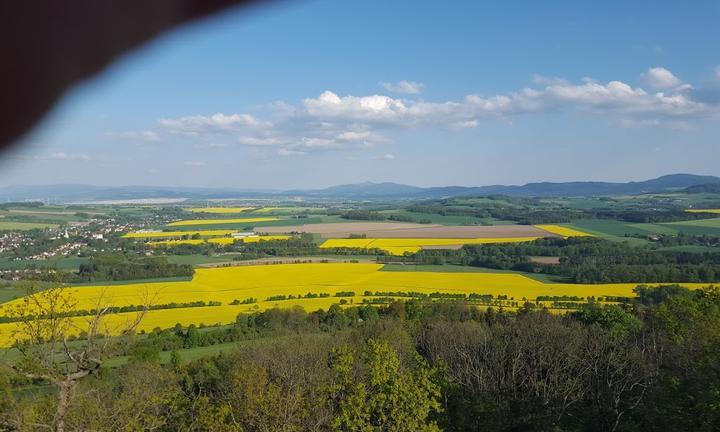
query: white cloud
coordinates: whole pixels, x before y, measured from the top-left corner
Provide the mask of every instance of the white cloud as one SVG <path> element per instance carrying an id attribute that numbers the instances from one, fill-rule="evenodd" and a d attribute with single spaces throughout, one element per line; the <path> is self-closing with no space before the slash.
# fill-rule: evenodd
<path id="1" fill-rule="evenodd" d="M 183 162 L 183 165 L 189 167 L 203 167 L 207 165 L 206 162 L 202 161 L 187 161 Z"/>
<path id="2" fill-rule="evenodd" d="M 396 83 L 382 82 L 378 83 L 387 91 L 394 93 L 413 94 L 420 94 L 425 86 L 423 83 L 402 80 Z"/>
<path id="3" fill-rule="evenodd" d="M 381 159 L 386 160 L 394 160 L 395 158 L 394 154 L 388 153 L 381 156 Z"/>
<path id="4" fill-rule="evenodd" d="M 271 146 L 280 144 L 282 142 L 278 138 L 272 137 L 264 137 L 246 136 L 242 136 L 238 138 L 238 142 L 243 145 L 254 146 Z"/>
<path id="5" fill-rule="evenodd" d="M 641 77 L 647 84 L 654 88 L 664 90 L 676 88 L 684 84 L 683 82 L 670 71 L 662 67 L 654 67 L 649 69 L 646 73 L 642 74 Z"/>
<path id="6" fill-rule="evenodd" d="M 210 116 L 187 116 L 174 119 L 160 119 L 158 124 L 173 133 L 179 133 L 193 135 L 197 135 L 203 133 L 210 133 L 231 132 L 251 128 L 263 128 L 272 126 L 269 122 L 263 122 L 251 115 L 247 114 L 232 114 L 228 115 L 221 113 L 217 113 Z"/>
<path id="7" fill-rule="evenodd" d="M 540 113 L 567 112 L 606 118 L 613 124 L 623 127 L 670 127 L 681 130 L 693 120 L 719 114 L 720 102 L 696 98 L 696 91 L 685 91 L 692 87 L 662 68 L 651 68 L 643 76 L 647 83 L 658 90 L 648 90 L 620 81 L 599 82 L 589 78 L 574 82 L 555 77 L 533 76 L 533 85 L 510 92 L 486 96 L 471 94 L 460 100 L 432 101 L 394 97 L 383 95 L 341 95 L 328 90 L 315 97 L 309 97 L 294 105 L 278 101 L 271 106 L 272 123 L 248 114 L 228 114 L 218 113 L 208 117 L 202 115 L 160 120 L 160 125 L 171 131 L 248 146 L 267 147 L 284 156 L 320 152 L 367 148 L 392 141 L 389 135 L 392 131 L 423 128 L 437 128 L 458 129 L 479 127 L 483 121 L 501 120 L 507 122 L 515 117 Z M 222 140 L 222 135 L 230 135 L 234 141 Z"/>
<path id="8" fill-rule="evenodd" d="M 337 148 L 338 145 L 336 141 L 331 139 L 314 137 L 302 137 L 299 144 L 295 145 L 296 148 L 300 148 L 306 150 L 321 150 L 328 149 Z"/>
<path id="9" fill-rule="evenodd" d="M 115 138 L 127 139 L 132 140 L 137 140 L 149 142 L 155 142 L 160 141 L 160 137 L 156 132 L 149 130 L 142 131 L 134 131 L 114 132 L 110 132 L 106 134 L 108 137 Z"/>
<path id="10" fill-rule="evenodd" d="M 458 128 L 475 128 L 478 126 L 479 122 L 476 120 L 468 120 L 464 121 L 460 121 L 453 124 L 452 125 L 453 127 Z"/>
<path id="11" fill-rule="evenodd" d="M 484 97 L 477 95 L 469 95 L 462 101 L 431 102 L 402 100 L 380 95 L 362 96 L 339 96 L 329 91 L 324 92 L 317 98 L 308 98 L 303 100 L 300 114 L 314 119 L 333 122 L 360 123 L 377 127 L 420 127 L 425 126 L 476 127 L 478 120 L 549 111 L 571 111 L 592 112 L 600 114 L 631 114 L 635 115 L 660 114 L 672 117 L 698 115 L 706 112 L 708 107 L 691 99 L 681 92 L 665 92 L 650 93 L 619 81 L 611 81 L 605 84 L 586 79 L 582 84 L 563 83 L 548 85 L 543 88 L 524 88 L 512 93 Z"/>
<path id="12" fill-rule="evenodd" d="M 355 142 L 378 143 L 387 143 L 392 141 L 390 139 L 377 133 L 369 131 L 345 131 L 338 134 L 335 138 L 340 141 Z"/>

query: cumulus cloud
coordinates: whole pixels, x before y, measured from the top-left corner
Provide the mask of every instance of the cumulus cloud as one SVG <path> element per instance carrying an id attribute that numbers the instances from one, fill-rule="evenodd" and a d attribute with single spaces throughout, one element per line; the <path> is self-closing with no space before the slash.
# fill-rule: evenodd
<path id="1" fill-rule="evenodd" d="M 650 89 L 635 86 L 619 80 L 601 82 L 588 78 L 575 82 L 555 77 L 533 76 L 531 85 L 511 92 L 491 95 L 470 94 L 459 100 L 430 101 L 377 94 L 367 95 L 343 95 L 327 90 L 315 97 L 308 97 L 294 105 L 281 101 L 271 106 L 273 122 L 260 119 L 250 114 L 227 114 L 219 113 L 209 116 L 202 115 L 160 120 L 160 125 L 172 132 L 191 135 L 219 137 L 218 133 L 232 135 L 235 143 L 246 146 L 267 147 L 283 157 L 311 153 L 365 148 L 391 143 L 390 133 L 415 128 L 444 128 L 451 129 L 476 128 L 486 121 L 500 120 L 507 121 L 520 116 L 554 112 L 568 112 L 607 118 L 612 123 L 622 127 L 670 127 L 679 129 L 678 125 L 689 125 L 693 120 L 719 114 L 720 101 L 700 98 L 697 92 L 666 69 L 655 67 L 643 74 L 642 79 Z"/>
<path id="2" fill-rule="evenodd" d="M 396 83 L 382 82 L 379 83 L 383 88 L 389 92 L 393 93 L 412 94 L 420 94 L 425 86 L 423 83 L 402 80 Z"/>
<path id="3" fill-rule="evenodd" d="M 303 99 L 301 114 L 313 118 L 334 121 L 357 122 L 379 126 L 411 127 L 436 125 L 470 127 L 477 126 L 477 120 L 495 118 L 538 112 L 574 110 L 607 114 L 660 114 L 673 117 L 697 115 L 707 111 L 707 107 L 680 92 L 663 92 L 651 93 L 620 81 L 601 83 L 587 79 L 580 84 L 560 83 L 548 85 L 543 88 L 524 88 L 512 93 L 485 97 L 478 95 L 469 95 L 462 101 L 431 102 L 402 100 L 380 95 L 362 96 L 340 96 L 328 90 L 316 98 Z"/>
<path id="4" fill-rule="evenodd" d="M 676 88 L 683 85 L 684 83 L 670 71 L 662 67 L 654 67 L 649 69 L 646 73 L 642 74 L 641 77 L 647 84 L 656 89 L 666 90 L 669 89 Z"/>

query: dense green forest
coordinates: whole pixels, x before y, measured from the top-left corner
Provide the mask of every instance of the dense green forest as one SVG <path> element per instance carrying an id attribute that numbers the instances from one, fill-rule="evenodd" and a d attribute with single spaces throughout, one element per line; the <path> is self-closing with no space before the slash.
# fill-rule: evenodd
<path id="1" fill-rule="evenodd" d="M 102 281 L 114 281 L 173 277 L 190 277 L 194 274 L 193 266 L 168 263 L 166 257 L 130 257 L 120 254 L 108 254 L 91 257 L 87 264 L 81 264 L 77 276 L 79 281 L 85 282 Z"/>
<path id="2" fill-rule="evenodd" d="M 661 206 L 654 202 L 648 203 L 648 207 L 641 206 L 641 202 L 631 203 L 636 207 L 610 208 L 597 207 L 589 208 L 570 208 L 556 204 L 552 205 L 541 199 L 533 198 L 514 198 L 503 196 L 489 196 L 480 204 L 475 204 L 454 198 L 424 202 L 410 205 L 407 209 L 412 212 L 421 213 L 431 213 L 446 216 L 466 216 L 480 218 L 493 218 L 511 221 L 522 224 L 566 223 L 581 219 L 602 219 L 636 223 L 651 223 L 672 222 L 712 218 L 714 214 L 704 213 L 687 213 L 685 209 L 673 206 Z"/>
<path id="3" fill-rule="evenodd" d="M 720 427 L 720 370 L 716 367 L 720 346 L 720 292 L 714 288 L 692 292 L 674 285 L 658 289 L 638 288 L 636 301 L 625 307 L 588 305 L 581 311 L 565 316 L 551 315 L 528 306 L 513 314 L 493 309 L 483 312 L 462 302 L 408 300 L 377 309 L 369 306 L 306 313 L 299 309 L 268 311 L 239 317 L 234 325 L 218 329 L 176 328 L 128 338 L 120 345 L 129 362 L 116 368 L 102 368 L 81 381 L 72 395 L 65 419 L 66 430 L 251 431 L 291 430 L 498 431 L 540 430 L 553 431 L 712 431 Z M 52 424 L 57 397 L 52 389 L 33 386 L 42 383 L 1 369 L 0 378 L 5 391 L 0 394 L 0 423 L 5 430 L 44 430 L 40 425 Z M 187 362 L 182 357 L 198 347 L 238 341 L 239 348 Z M 170 352 L 169 361 L 161 361 L 160 352 Z"/>

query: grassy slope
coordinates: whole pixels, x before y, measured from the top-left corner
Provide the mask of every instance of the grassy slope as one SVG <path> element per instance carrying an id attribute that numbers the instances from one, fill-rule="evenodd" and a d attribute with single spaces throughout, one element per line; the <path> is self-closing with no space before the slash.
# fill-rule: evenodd
<path id="1" fill-rule="evenodd" d="M 185 364 L 201 358 L 216 355 L 222 352 L 230 352 L 249 347 L 270 343 L 276 343 L 280 340 L 296 338 L 296 335 L 267 337 L 256 339 L 226 343 L 204 347 L 197 347 L 177 350 L 181 360 L 181 362 Z M 107 360 L 102 366 L 112 368 L 122 366 L 130 361 L 130 356 L 121 356 Z M 164 351 L 160 353 L 160 360 L 161 364 L 170 364 L 171 351 Z M 306 334 L 302 336 L 323 339 L 332 338 L 332 335 L 325 333 L 316 333 L 312 334 Z"/>
<path id="2" fill-rule="evenodd" d="M 632 235 L 633 233 L 647 236 L 647 232 L 640 230 L 629 229 L 625 223 L 609 220 L 580 220 L 570 224 L 559 224 L 565 226 L 583 231 L 611 241 L 623 242 L 627 242 L 632 245 L 639 246 L 649 244 L 647 240 L 631 237 L 625 237 L 625 235 Z"/>

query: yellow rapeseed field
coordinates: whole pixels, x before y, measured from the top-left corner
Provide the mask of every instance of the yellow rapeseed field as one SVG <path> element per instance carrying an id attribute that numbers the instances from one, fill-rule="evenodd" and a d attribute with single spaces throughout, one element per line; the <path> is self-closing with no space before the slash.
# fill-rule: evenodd
<path id="1" fill-rule="evenodd" d="M 507 238 L 372 238 L 350 239 L 328 239 L 321 244 L 319 248 L 337 248 L 341 247 L 370 249 L 375 248 L 384 250 L 393 255 L 402 255 L 406 252 L 411 253 L 417 252 L 425 246 L 448 246 L 472 244 L 509 243 L 526 242 L 538 239 L 540 237 L 519 237 L 515 238 L 509 237 Z"/>
<path id="2" fill-rule="evenodd" d="M 546 224 L 542 224 L 540 225 L 535 225 L 536 228 L 542 229 L 551 233 L 566 237 L 593 236 L 593 235 L 582 231 L 558 225 Z"/>
<path id="3" fill-rule="evenodd" d="M 191 239 L 169 240 L 155 241 L 147 243 L 150 246 L 171 246 L 183 244 L 197 245 L 205 243 L 219 244 L 222 245 L 232 244 L 237 241 L 241 241 L 245 243 L 256 243 L 261 241 L 280 240 L 286 240 L 291 238 L 293 236 L 287 235 L 271 235 L 267 236 L 249 236 L 240 238 L 226 237 L 220 237 L 204 239 Z"/>
<path id="4" fill-rule="evenodd" d="M 687 209 L 684 211 L 688 212 L 693 213 L 713 213 L 720 214 L 720 209 Z"/>
<path id="5" fill-rule="evenodd" d="M 197 301 L 220 301 L 222 306 L 170 309 L 149 311 L 140 326 L 140 330 L 151 330 L 156 327 L 167 328 L 179 323 L 184 325 L 226 323 L 232 322 L 238 313 L 264 310 L 268 308 L 300 306 L 308 310 L 325 309 L 341 300 L 333 295 L 340 291 L 354 291 L 355 297 L 341 297 L 354 304 L 362 303 L 364 291 L 378 292 L 416 292 L 428 294 L 435 292 L 451 293 L 504 295 L 521 303 L 524 298 L 531 301 L 542 295 L 587 297 L 612 296 L 626 297 L 633 296 L 634 283 L 585 285 L 581 284 L 548 284 L 516 274 L 488 273 L 400 272 L 381 271 L 382 264 L 348 263 L 313 263 L 306 264 L 257 265 L 206 269 L 197 269 L 194 278 L 190 281 L 139 283 L 123 285 L 108 285 L 69 287 L 66 292 L 78 301 L 77 309 L 91 309 L 100 306 L 117 306 L 138 305 L 150 298 L 153 304 L 186 303 Z M 268 297 L 280 295 L 302 296 L 308 293 L 328 293 L 330 297 L 323 298 L 265 301 Z M 7 345 L 15 323 L 0 324 L 0 344 Z M 111 315 L 107 320 L 120 329 L 125 320 L 133 319 L 133 313 Z M 13 305 L 23 301 L 18 299 L 0 306 L 0 316 L 6 315 Z M 254 304 L 229 305 L 234 300 L 243 300 L 255 298 L 259 301 Z M 87 317 L 78 317 L 73 320 L 81 328 Z M 697 288 L 708 284 L 682 284 L 690 288 Z"/>
<path id="6" fill-rule="evenodd" d="M 281 240 L 287 240 L 293 237 L 290 235 L 269 235 L 265 236 L 249 236 L 242 239 L 244 243 L 254 243 L 262 241 Z"/>
<path id="7" fill-rule="evenodd" d="M 196 231 L 161 231 L 139 232 L 133 232 L 125 234 L 121 237 L 126 238 L 168 238 L 188 236 L 192 236 L 196 234 L 200 235 L 202 237 L 220 237 L 227 236 L 233 233 L 237 232 L 237 230 L 200 230 Z"/>
<path id="8" fill-rule="evenodd" d="M 254 207 L 196 207 L 192 208 L 186 208 L 185 210 L 190 212 L 197 213 L 227 214 L 241 213 L 242 212 L 254 209 Z"/>
<path id="9" fill-rule="evenodd" d="M 178 221 L 167 224 L 167 226 L 184 226 L 207 225 L 230 224 L 234 224 L 251 223 L 272 221 L 279 220 L 279 218 L 273 217 L 261 217 L 259 218 L 245 218 L 223 219 L 209 219 L 187 220 Z"/>
<path id="10" fill-rule="evenodd" d="M 172 246 L 184 244 L 193 245 L 197 245 L 205 243 L 221 244 L 222 245 L 235 243 L 235 239 L 231 237 L 215 237 L 217 238 L 201 239 L 197 239 L 165 240 L 148 242 L 147 245 L 150 246 Z"/>

